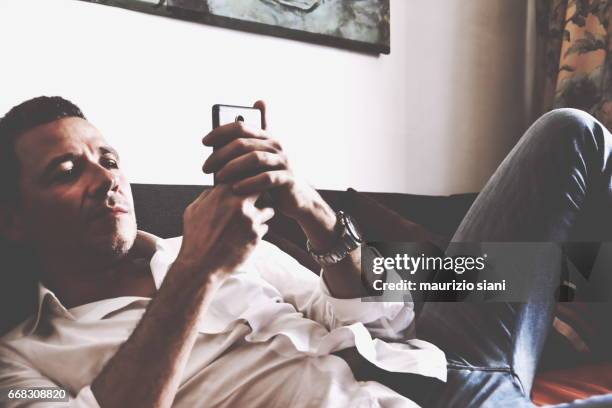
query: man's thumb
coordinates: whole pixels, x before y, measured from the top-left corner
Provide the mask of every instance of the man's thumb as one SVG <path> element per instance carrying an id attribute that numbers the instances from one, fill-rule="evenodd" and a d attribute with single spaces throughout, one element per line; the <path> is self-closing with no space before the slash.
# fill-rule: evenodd
<path id="1" fill-rule="evenodd" d="M 254 103 L 253 107 L 259 109 L 262 113 L 262 128 L 263 130 L 267 129 L 266 105 L 266 104 L 263 100 L 259 100 Z"/>

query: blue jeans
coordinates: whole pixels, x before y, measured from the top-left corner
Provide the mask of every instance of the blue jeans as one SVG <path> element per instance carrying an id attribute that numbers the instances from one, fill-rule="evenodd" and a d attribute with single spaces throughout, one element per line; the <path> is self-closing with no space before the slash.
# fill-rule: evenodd
<path id="1" fill-rule="evenodd" d="M 547 113 L 530 128 L 495 172 L 466 215 L 455 234 L 452 242 L 530 242 L 611 241 L 612 227 L 612 136 L 606 128 L 588 114 L 574 109 L 561 109 Z M 429 395 L 423 405 L 437 407 L 531 407 L 530 393 L 544 344 L 551 328 L 556 301 L 555 294 L 560 282 L 560 260 L 551 258 L 524 274 L 532 289 L 525 302 L 480 304 L 429 302 L 425 304 L 417 322 L 417 336 L 436 344 L 446 352 L 448 364 L 448 381 Z M 564 405 L 564 407 L 587 407 L 612 406 L 612 396 L 608 395 Z"/>

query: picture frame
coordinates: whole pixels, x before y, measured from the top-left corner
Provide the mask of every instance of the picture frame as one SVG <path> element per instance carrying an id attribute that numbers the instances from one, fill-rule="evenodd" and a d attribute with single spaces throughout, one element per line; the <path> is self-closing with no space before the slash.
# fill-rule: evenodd
<path id="1" fill-rule="evenodd" d="M 141 12 L 248 32 L 284 38 L 340 48 L 371 54 L 390 54 L 390 0 L 235 0 L 78 0 L 86 2 L 122 8 L 134 11 Z"/>

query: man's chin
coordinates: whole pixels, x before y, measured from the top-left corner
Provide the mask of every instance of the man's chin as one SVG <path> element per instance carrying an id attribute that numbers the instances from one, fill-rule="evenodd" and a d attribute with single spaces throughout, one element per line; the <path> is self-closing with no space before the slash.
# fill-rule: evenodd
<path id="1" fill-rule="evenodd" d="M 126 231 L 117 231 L 116 233 L 95 238 L 91 243 L 90 248 L 93 253 L 92 255 L 104 258 L 114 259 L 115 258 L 119 258 L 127 254 L 131 249 L 134 244 L 137 232 L 135 225 L 134 227 Z"/>

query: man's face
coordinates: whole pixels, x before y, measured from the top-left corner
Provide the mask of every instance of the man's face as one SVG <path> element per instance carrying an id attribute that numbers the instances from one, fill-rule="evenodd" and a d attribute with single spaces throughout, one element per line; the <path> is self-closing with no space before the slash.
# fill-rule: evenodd
<path id="1" fill-rule="evenodd" d="M 97 129 L 82 118 L 64 118 L 32 129 L 17 138 L 15 148 L 20 164 L 20 203 L 16 213 L 24 241 L 32 244 L 43 253 L 53 251 L 57 254 L 68 256 L 76 254 L 115 257 L 128 252 L 136 236 L 136 223 L 130 186 L 122 171 L 117 152 L 107 144 Z"/>

